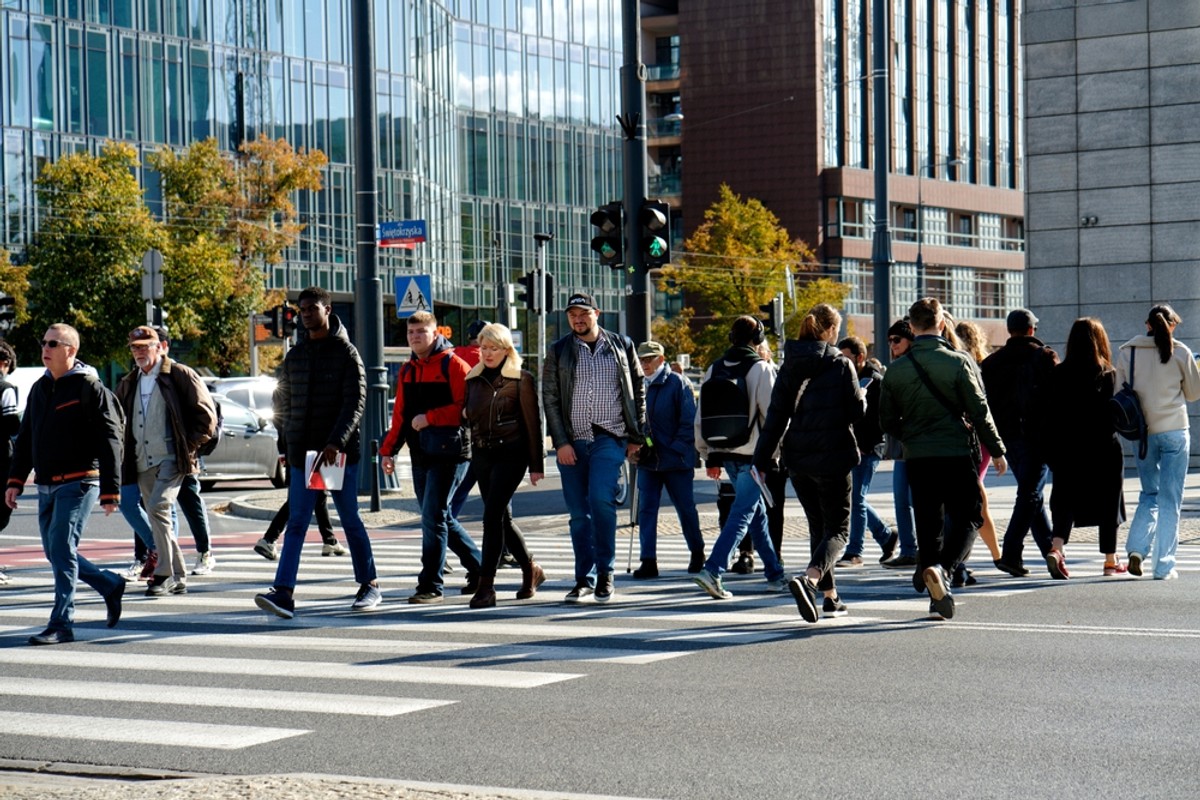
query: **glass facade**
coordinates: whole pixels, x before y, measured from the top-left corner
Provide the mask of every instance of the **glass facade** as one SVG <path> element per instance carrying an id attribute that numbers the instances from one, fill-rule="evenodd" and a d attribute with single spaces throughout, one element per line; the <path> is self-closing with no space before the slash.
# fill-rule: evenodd
<path id="1" fill-rule="evenodd" d="M 591 208 L 620 194 L 621 144 L 614 118 L 619 106 L 620 8 L 617 0 L 418 0 L 402 3 L 374 2 L 379 220 L 426 219 L 429 240 L 413 250 L 380 250 L 379 269 L 387 294 L 399 275 L 432 274 L 436 302 L 486 311 L 496 308 L 498 287 L 533 266 L 535 230 L 555 233 L 546 264 L 563 296 L 576 287 L 596 291 L 614 309 L 623 293 L 623 274 L 598 267 L 589 249 Z M 354 193 L 350 0 L 0 0 L 0 126 L 2 133 L 0 245 L 19 253 L 37 224 L 33 181 L 40 163 L 80 149 L 96 153 L 107 138 L 131 141 L 146 155 L 161 146 L 180 147 L 213 135 L 227 151 L 236 147 L 240 79 L 247 139 L 263 133 L 301 148 L 320 148 L 329 158 L 323 191 L 300 197 L 298 206 L 307 229 L 267 279 L 271 286 L 296 290 L 314 282 L 344 294 L 354 289 Z M 151 200 L 157 191 L 149 172 L 143 176 Z"/>

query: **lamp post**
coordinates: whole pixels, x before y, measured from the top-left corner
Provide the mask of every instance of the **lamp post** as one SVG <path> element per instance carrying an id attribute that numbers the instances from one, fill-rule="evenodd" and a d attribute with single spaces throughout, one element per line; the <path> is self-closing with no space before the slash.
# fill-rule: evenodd
<path id="1" fill-rule="evenodd" d="M 922 189 L 924 172 L 930 166 L 927 162 L 918 173 L 917 243 L 918 244 L 916 260 L 917 284 L 917 300 L 925 295 L 925 278 L 922 252 L 923 238 L 923 198 Z M 965 162 L 958 157 L 944 162 L 938 162 L 934 167 L 934 179 L 937 179 L 941 167 L 963 166 Z"/>

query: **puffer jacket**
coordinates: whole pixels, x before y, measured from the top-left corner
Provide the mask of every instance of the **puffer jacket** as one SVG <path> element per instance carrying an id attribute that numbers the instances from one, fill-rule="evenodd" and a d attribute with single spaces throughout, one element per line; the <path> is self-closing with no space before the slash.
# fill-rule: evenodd
<path id="1" fill-rule="evenodd" d="M 542 372 L 543 380 L 542 397 L 548 432 L 555 449 L 575 441 L 578 433 L 571 428 L 571 413 L 577 364 L 576 337 L 572 332 L 554 342 L 547 351 Z M 600 328 L 599 334 L 606 342 L 615 359 L 620 381 L 622 412 L 628 434 L 637 434 L 643 428 L 645 419 L 644 383 L 632 339 Z"/>
<path id="2" fill-rule="evenodd" d="M 466 389 L 463 415 L 470 429 L 472 447 L 476 450 L 491 450 L 524 445 L 529 459 L 529 472 L 544 473 L 544 441 L 541 431 L 541 417 L 535 377 L 506 360 L 501 368 L 501 374 L 490 382 L 484 375 L 484 365 L 480 363 L 473 367 L 466 377 Z"/>
<path id="3" fill-rule="evenodd" d="M 1132 350 L 1136 348 L 1138 352 L 1133 371 L 1133 387 L 1140 401 L 1149 434 L 1189 429 L 1187 403 L 1200 399 L 1200 372 L 1191 351 L 1179 341 L 1175 341 L 1172 355 L 1164 365 L 1161 361 L 1153 336 L 1143 334 L 1120 346 L 1117 357 L 1117 388 L 1129 381 L 1129 370 Z"/>
<path id="4" fill-rule="evenodd" d="M 329 314 L 330 334 L 315 340 L 302 333 L 300 342 L 289 351 L 278 373 L 278 382 L 273 396 L 274 422 L 279 432 L 279 452 L 285 456 L 290 467 L 304 468 L 306 451 L 321 451 L 330 444 L 346 454 L 348 464 L 356 464 L 361 456 L 359 425 L 365 404 L 366 386 L 365 371 L 360 357 L 337 316 Z"/>
<path id="5" fill-rule="evenodd" d="M 865 414 L 865 399 L 851 362 L 833 345 L 821 340 L 795 340 L 786 343 L 783 363 L 774 387 L 765 423 L 755 451 L 754 463 L 761 470 L 771 465 L 772 457 L 782 438 L 783 460 L 789 472 L 794 474 L 835 475 L 847 473 L 860 462 L 860 453 L 852 428 Z M 807 379 L 808 383 L 801 396 L 801 388 Z"/>
<path id="6" fill-rule="evenodd" d="M 156 383 L 164 401 L 168 423 L 173 438 L 176 467 L 183 474 L 199 473 L 198 449 L 216 434 L 217 419 L 215 406 L 207 387 L 196 372 L 164 355 Z M 139 401 L 139 383 L 141 370 L 136 367 L 119 381 L 115 393 L 126 420 L 134 420 L 134 404 Z M 122 484 L 136 484 L 138 475 L 134 425 L 128 424 L 125 431 Z"/>
<path id="7" fill-rule="evenodd" d="M 904 458 L 967 456 L 971 454 L 967 431 L 962 419 L 963 414 L 970 420 L 982 445 L 995 457 L 1003 456 L 1006 451 L 996 427 L 971 357 L 953 349 L 943 338 L 933 335 L 917 336 L 906 357 L 898 359 L 888 368 L 883 381 L 880 402 L 880 422 L 884 431 L 902 442 Z M 948 402 L 958 405 L 961 414 L 953 414 L 938 401 L 921 379 L 912 363 L 915 357 Z"/>

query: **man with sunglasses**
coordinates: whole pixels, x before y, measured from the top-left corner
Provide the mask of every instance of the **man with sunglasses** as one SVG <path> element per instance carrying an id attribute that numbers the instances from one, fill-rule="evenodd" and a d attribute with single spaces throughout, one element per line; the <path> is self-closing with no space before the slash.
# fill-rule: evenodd
<path id="1" fill-rule="evenodd" d="M 54 573 L 55 602 L 47 629 L 29 639 L 31 645 L 52 645 L 74 641 L 74 602 L 77 579 L 85 582 L 105 598 L 108 628 L 116 626 L 121 615 L 125 581 L 119 574 L 98 568 L 77 551 L 84 528 L 98 498 L 107 516 L 117 508 L 120 458 L 123 429 L 122 415 L 111 393 L 99 381 L 95 370 L 75 358 L 79 348 L 79 333 L 71 326 L 59 323 L 50 326 L 41 342 L 42 360 L 48 371 L 31 388 L 25 413 L 17 438 L 5 498 L 8 509 L 16 509 L 30 471 L 35 472 L 38 497 L 38 517 L 43 549 Z"/>
<path id="2" fill-rule="evenodd" d="M 141 325 L 129 332 L 129 345 L 137 367 L 118 382 L 116 394 L 127 420 L 122 476 L 123 484 L 137 483 L 159 557 L 146 595 L 152 597 L 187 593 L 187 569 L 172 519 L 172 508 L 178 497 L 185 476 L 199 472 L 198 449 L 215 434 L 217 419 L 215 406 L 206 386 L 193 370 L 170 359 L 158 330 L 150 325 Z"/>

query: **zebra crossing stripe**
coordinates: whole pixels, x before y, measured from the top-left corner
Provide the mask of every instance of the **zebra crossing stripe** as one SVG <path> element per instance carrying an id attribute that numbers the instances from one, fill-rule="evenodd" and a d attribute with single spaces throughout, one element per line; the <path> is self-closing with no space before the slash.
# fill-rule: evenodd
<path id="1" fill-rule="evenodd" d="M 384 695 L 365 696 L 253 689 L 249 690 L 206 687 L 202 690 L 204 705 L 214 707 L 270 710 L 274 711 L 390 717 L 452 704 L 456 701 L 388 697 Z M 93 682 L 14 677 L 6 679 L 0 686 L 0 695 L 49 697 L 114 702 L 145 702 L 147 698 L 153 698 L 153 702 L 195 707 L 197 700 L 197 688 L 169 685 Z"/>
<path id="2" fill-rule="evenodd" d="M 196 674 L 256 675 L 280 678 L 328 679 L 450 685 L 497 688 L 532 688 L 583 677 L 579 674 L 454 667 L 423 667 L 391 664 L 345 663 L 155 655 L 152 668 L 157 672 L 174 672 Z M 88 669 L 145 670 L 148 662 L 125 653 L 98 653 L 87 650 L 59 650 L 52 652 L 34 648 L 26 650 L 0 649 L 0 663 L 35 666 L 59 666 Z"/>
<path id="3" fill-rule="evenodd" d="M 228 750 L 239 749 L 311 733 L 310 730 L 181 722 L 173 720 L 121 719 L 100 717 L 0 711 L 0 729 L 10 736 L 16 735 L 58 739 L 95 740 L 102 737 L 106 742 L 114 742 Z"/>

